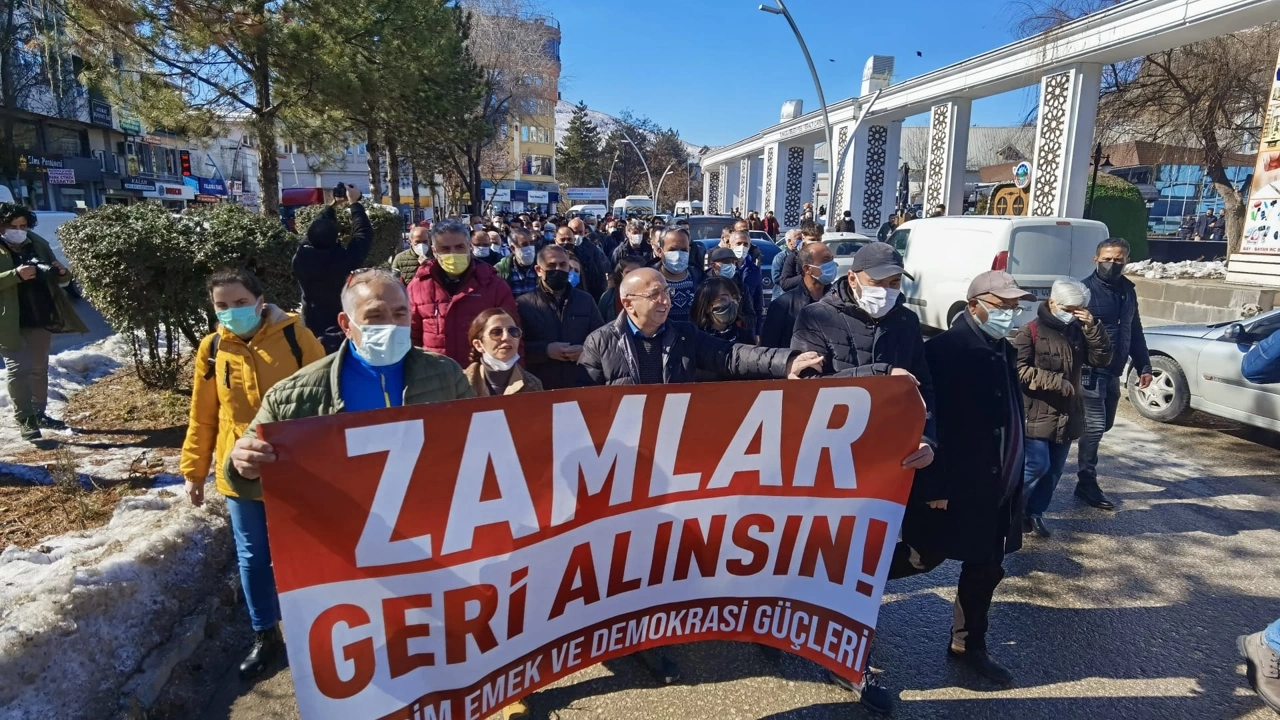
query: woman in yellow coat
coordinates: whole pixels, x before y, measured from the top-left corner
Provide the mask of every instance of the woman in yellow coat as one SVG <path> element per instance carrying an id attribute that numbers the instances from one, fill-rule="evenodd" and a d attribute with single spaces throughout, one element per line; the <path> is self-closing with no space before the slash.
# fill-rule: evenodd
<path id="1" fill-rule="evenodd" d="M 197 352 L 190 418 L 180 464 L 188 496 L 195 505 L 203 504 L 205 483 L 213 461 L 217 490 L 226 496 L 236 547 L 241 580 L 255 637 L 253 647 L 239 669 L 245 679 L 259 675 L 276 658 L 283 643 L 278 630 L 279 610 L 267 539 L 265 511 L 261 500 L 238 499 L 223 473 L 225 458 L 256 414 L 267 390 L 305 365 L 325 357 L 323 347 L 297 316 L 264 302 L 261 284 L 253 274 L 242 269 L 217 272 L 209 278 L 208 288 L 219 323 L 217 330 L 203 339 Z"/>

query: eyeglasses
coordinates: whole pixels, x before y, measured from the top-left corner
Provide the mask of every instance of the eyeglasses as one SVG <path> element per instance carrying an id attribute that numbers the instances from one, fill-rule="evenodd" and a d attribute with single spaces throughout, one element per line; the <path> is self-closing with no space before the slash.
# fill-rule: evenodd
<path id="1" fill-rule="evenodd" d="M 1025 308 L 1020 305 L 1013 307 L 1004 307 L 1003 305 L 991 303 L 985 300 L 979 299 L 979 301 L 990 309 L 997 309 L 1010 310 L 1015 317 L 1021 315 L 1025 312 Z"/>
<path id="2" fill-rule="evenodd" d="M 630 294 L 623 296 L 627 298 L 642 298 L 652 302 L 658 302 L 662 299 L 670 300 L 670 290 L 660 290 L 647 294 Z"/>
<path id="3" fill-rule="evenodd" d="M 489 329 L 486 334 L 492 341 L 498 341 L 502 339 L 504 334 L 512 339 L 519 339 L 522 335 L 522 330 L 518 327 L 512 326 L 506 328 L 498 327 Z"/>

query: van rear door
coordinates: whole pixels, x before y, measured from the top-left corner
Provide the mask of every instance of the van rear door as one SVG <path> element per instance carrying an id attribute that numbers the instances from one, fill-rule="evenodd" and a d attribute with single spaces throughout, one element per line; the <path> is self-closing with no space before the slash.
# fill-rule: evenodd
<path id="1" fill-rule="evenodd" d="M 1071 271 L 1071 277 L 1083 280 L 1093 273 L 1096 268 L 1094 260 L 1098 245 L 1109 236 L 1108 228 L 1100 223 L 1083 223 L 1073 223 L 1073 245 Z"/>
<path id="2" fill-rule="evenodd" d="M 1046 222 L 1042 224 L 1018 224 L 1011 231 L 1007 270 L 1024 289 L 1035 294 L 1038 300 L 1048 299 L 1052 284 L 1055 280 L 1072 274 L 1075 263 L 1074 258 L 1075 252 L 1072 223 L 1064 220 Z"/>

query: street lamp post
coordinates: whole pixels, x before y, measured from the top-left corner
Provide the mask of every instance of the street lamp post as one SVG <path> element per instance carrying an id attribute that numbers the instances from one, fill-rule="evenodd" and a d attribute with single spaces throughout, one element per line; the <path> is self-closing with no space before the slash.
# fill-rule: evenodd
<path id="1" fill-rule="evenodd" d="M 675 163 L 674 161 L 667 166 L 667 168 L 660 177 L 658 183 L 656 192 L 660 194 L 662 185 L 666 177 L 673 174 L 671 168 Z M 658 214 L 658 196 L 656 193 L 653 199 L 654 203 L 654 214 Z"/>
<path id="2" fill-rule="evenodd" d="M 612 174 L 618 160 L 619 152 L 615 152 L 615 155 L 609 171 L 607 180 L 605 181 L 606 197 L 606 205 L 608 208 L 609 202 Z"/>
<path id="3" fill-rule="evenodd" d="M 782 0 L 775 0 L 778 7 L 774 8 L 764 5 L 759 5 L 760 10 L 769 13 L 783 16 L 789 24 L 802 50 L 812 76 L 823 116 L 828 162 L 828 178 L 835 181 L 835 150 L 832 144 L 832 135 L 827 106 L 817 72 L 807 47 L 797 25 Z M 835 184 L 833 181 L 831 186 L 834 191 Z M 832 213 L 827 214 L 829 220 Z M 828 204 L 832 204 L 829 197 Z"/>
<path id="4" fill-rule="evenodd" d="M 1102 167 L 1110 168 L 1114 166 L 1109 161 L 1109 154 L 1104 158 L 1102 151 L 1102 145 L 1100 142 L 1096 144 L 1093 160 L 1093 167 L 1092 180 L 1089 195 L 1085 212 L 1085 219 L 1092 219 L 1092 211 L 1096 190 L 1096 186 L 1099 169 Z"/>
<path id="5" fill-rule="evenodd" d="M 632 146 L 641 161 L 646 173 L 651 193 L 651 197 L 655 205 L 655 213 L 656 211 L 656 198 L 653 194 L 655 189 L 651 173 L 646 160 L 643 154 L 635 143 L 620 127 L 619 130 L 626 142 Z"/>

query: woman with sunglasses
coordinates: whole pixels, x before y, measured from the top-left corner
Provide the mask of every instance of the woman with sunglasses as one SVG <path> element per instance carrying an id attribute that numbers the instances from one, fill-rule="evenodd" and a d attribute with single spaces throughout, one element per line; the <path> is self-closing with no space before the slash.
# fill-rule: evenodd
<path id="1" fill-rule="evenodd" d="M 468 337 L 472 347 L 471 362 L 465 373 L 477 397 L 508 395 L 524 392 L 543 391 L 543 386 L 538 379 L 518 366 L 520 342 L 522 331 L 514 317 L 503 308 L 491 308 L 480 313 L 471 324 Z"/>

